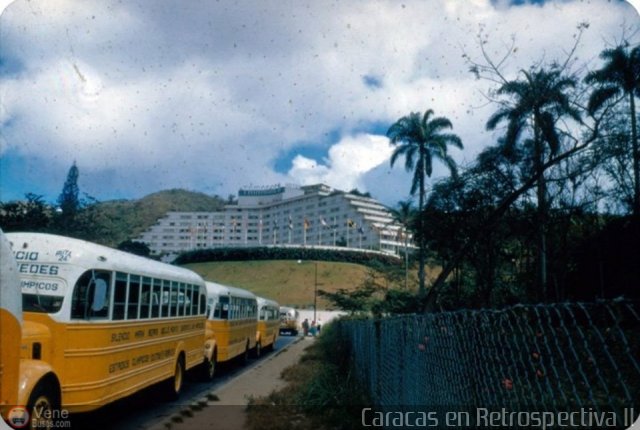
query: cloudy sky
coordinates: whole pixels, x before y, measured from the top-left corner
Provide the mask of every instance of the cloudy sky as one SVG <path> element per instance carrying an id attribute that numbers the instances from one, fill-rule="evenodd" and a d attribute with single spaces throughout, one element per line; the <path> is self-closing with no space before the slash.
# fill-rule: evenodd
<path id="1" fill-rule="evenodd" d="M 598 52 L 627 36 L 640 41 L 639 16 L 632 4 L 617 0 L 566 1 L 448 0 L 331 1 L 327 0 L 146 0 L 18 0 L 9 4 L 0 17 L 0 202 L 22 198 L 28 191 L 44 196 L 46 201 L 55 201 L 74 160 L 80 170 L 79 190 L 101 200 L 138 198 L 162 189 L 181 188 L 226 196 L 244 186 L 283 183 L 308 184 L 322 182 L 339 189 L 367 191 L 390 206 L 409 196 L 410 178 L 400 163 L 392 169 L 389 164 L 391 149 L 384 133 L 395 120 L 413 111 L 433 110 L 451 120 L 466 149 L 450 151 L 459 164 L 470 163 L 481 148 L 495 141 L 497 135 L 483 131 L 485 122 L 496 106 L 487 104 L 482 95 L 490 82 L 474 79 L 462 54 L 480 60 L 478 34 L 482 32 L 488 53 L 499 57 L 515 36 L 515 48 L 504 68 L 511 77 L 534 62 L 564 58 L 574 42 L 578 23 L 589 22 L 576 55 L 581 65 L 598 66 Z"/>

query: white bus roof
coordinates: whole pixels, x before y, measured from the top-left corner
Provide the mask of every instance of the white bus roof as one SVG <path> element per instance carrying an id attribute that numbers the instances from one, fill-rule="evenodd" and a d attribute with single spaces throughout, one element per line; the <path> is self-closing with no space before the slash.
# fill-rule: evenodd
<path id="1" fill-rule="evenodd" d="M 235 297 L 256 299 L 256 296 L 252 293 L 250 291 L 235 287 L 225 285 L 209 281 L 206 281 L 207 293 L 208 297 L 225 295 L 229 295 Z"/>
<path id="2" fill-rule="evenodd" d="M 12 244 L 14 255 L 21 251 L 26 253 L 37 252 L 37 261 L 58 264 L 61 268 L 60 276 L 66 275 L 71 282 L 75 282 L 74 276 L 78 277 L 88 269 L 100 269 L 112 271 L 122 271 L 151 277 L 175 279 L 180 281 L 202 285 L 204 281 L 199 275 L 190 270 L 160 262 L 147 258 L 86 241 L 62 236 L 40 233 L 7 233 L 7 237 Z M 63 272 L 62 267 L 70 267 Z M 23 262 L 32 263 L 28 259 Z M 24 261 L 20 260 L 19 264 Z M 30 276 L 27 272 L 26 276 Z"/>
<path id="3" fill-rule="evenodd" d="M 257 299 L 258 303 L 258 307 L 259 309 L 265 306 L 269 305 L 274 307 L 279 308 L 279 304 L 276 301 L 262 297 L 258 296 Z"/>

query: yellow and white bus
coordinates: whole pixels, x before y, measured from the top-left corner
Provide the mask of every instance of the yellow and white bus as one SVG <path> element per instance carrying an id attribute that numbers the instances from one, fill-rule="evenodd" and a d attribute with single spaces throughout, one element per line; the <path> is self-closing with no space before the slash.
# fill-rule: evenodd
<path id="1" fill-rule="evenodd" d="M 19 382 L 18 404 L 27 405 L 28 410 L 62 408 L 70 412 L 86 412 L 129 395 L 147 386 L 163 381 L 166 393 L 176 398 L 181 391 L 185 371 L 200 365 L 207 374 L 212 353 L 206 349 L 206 288 L 202 278 L 191 271 L 88 242 L 54 235 L 33 233 L 8 233 L 21 282 L 23 320 Z"/>
<path id="2" fill-rule="evenodd" d="M 208 303 L 207 308 L 207 327 L 208 335 L 213 336 L 213 363 L 225 362 L 241 355 L 246 361 L 251 350 L 255 348 L 256 344 L 257 314 L 257 297 L 252 293 L 243 289 L 206 281 Z"/>
<path id="3" fill-rule="evenodd" d="M 298 322 L 299 314 L 297 310 L 291 307 L 281 306 L 279 309 L 280 321 L 279 334 L 285 334 L 290 335 L 297 336 L 299 329 L 299 324 Z"/>
<path id="4" fill-rule="evenodd" d="M 274 347 L 279 334 L 280 319 L 279 314 L 279 304 L 272 300 L 261 297 L 257 297 L 258 311 L 257 334 L 255 352 L 256 356 L 261 356 L 261 349 L 272 350 Z"/>
<path id="5" fill-rule="evenodd" d="M 22 309 L 20 291 L 20 281 L 18 277 L 17 267 L 8 241 L 0 229 L 0 414 L 4 420 L 8 420 L 10 411 L 19 404 L 18 399 L 20 356 L 20 349 L 22 330 Z"/>

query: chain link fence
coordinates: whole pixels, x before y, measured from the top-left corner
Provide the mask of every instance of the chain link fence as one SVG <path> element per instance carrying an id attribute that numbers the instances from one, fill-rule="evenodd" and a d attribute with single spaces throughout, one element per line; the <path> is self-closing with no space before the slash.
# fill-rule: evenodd
<path id="1" fill-rule="evenodd" d="M 378 320 L 364 319 L 349 319 L 338 321 L 339 336 L 347 342 L 355 374 L 376 407 L 390 410 L 425 407 L 434 410 L 476 410 L 481 407 L 492 410 L 565 412 L 580 410 L 592 418 L 616 412 L 619 424 L 630 421 L 628 415 L 640 413 L 640 320 L 637 303 L 626 301 L 517 306 L 502 310 L 468 310 L 431 314 L 398 316 Z"/>

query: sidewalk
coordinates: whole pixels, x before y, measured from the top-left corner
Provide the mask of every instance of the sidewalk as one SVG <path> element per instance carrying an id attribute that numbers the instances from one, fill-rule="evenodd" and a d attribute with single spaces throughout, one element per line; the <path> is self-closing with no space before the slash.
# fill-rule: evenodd
<path id="1" fill-rule="evenodd" d="M 193 404 L 181 414 L 172 417 L 147 429 L 150 430 L 180 430 L 203 429 L 230 430 L 240 430 L 244 428 L 246 406 L 250 398 L 265 396 L 287 385 L 280 377 L 281 373 L 284 369 L 297 363 L 303 351 L 312 344 L 315 338 L 300 338 L 281 350 L 277 350 L 271 354 L 259 364 L 234 378 L 224 385 L 212 391 L 207 398 Z"/>

